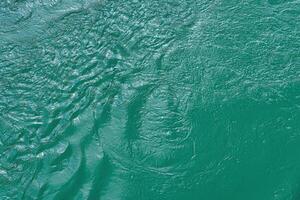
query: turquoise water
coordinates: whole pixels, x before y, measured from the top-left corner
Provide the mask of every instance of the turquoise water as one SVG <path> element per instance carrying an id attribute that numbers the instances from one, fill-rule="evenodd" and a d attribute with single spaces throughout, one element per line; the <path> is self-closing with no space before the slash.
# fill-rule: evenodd
<path id="1" fill-rule="evenodd" d="M 300 200 L 300 0 L 205 1 L 156 0 L 152 1 L 134 0 L 5 0 L 0 2 L 0 199 L 115 200 Z"/>

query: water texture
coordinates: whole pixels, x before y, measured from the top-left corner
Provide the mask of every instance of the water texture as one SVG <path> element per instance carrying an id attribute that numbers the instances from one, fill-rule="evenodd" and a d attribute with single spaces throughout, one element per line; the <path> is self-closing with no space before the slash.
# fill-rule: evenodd
<path id="1" fill-rule="evenodd" d="M 26 199 L 77 200 L 300 200 L 300 0 L 251 0 L 247 1 L 203 0 L 47 0 L 1 0 L 0 5 L 0 200 Z"/>

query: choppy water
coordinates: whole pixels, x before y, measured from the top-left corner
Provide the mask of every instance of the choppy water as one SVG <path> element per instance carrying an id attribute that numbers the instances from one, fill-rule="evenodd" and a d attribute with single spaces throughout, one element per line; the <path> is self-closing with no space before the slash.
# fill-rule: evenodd
<path id="1" fill-rule="evenodd" d="M 300 200 L 300 0 L 209 1 L 205 0 L 155 0 L 151 1 L 137 0 L 1 0 L 0 5 L 0 199 L 50 199 L 65 200 L 69 199 L 110 200 L 182 200 L 187 199 L 226 200 Z"/>

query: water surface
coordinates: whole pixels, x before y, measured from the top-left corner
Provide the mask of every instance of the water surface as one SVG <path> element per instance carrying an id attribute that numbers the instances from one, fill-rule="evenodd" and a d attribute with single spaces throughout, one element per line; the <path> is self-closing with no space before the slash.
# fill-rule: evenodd
<path id="1" fill-rule="evenodd" d="M 209 1 L 205 0 L 155 0 L 151 1 L 137 0 L 3 0 L 0 4 L 0 200 L 20 199 L 93 200 L 199 200 L 300 200 L 300 34 L 300 1 L 294 0 Z"/>

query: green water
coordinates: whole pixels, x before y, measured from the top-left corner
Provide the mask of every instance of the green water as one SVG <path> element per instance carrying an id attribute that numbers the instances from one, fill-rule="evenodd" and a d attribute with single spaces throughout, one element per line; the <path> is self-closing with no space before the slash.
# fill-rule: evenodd
<path id="1" fill-rule="evenodd" d="M 300 200 L 300 0 L 251 0 L 247 1 L 163 0 L 1 0 L 0 5 L 0 200 L 12 200 L 16 199 L 75 200 Z"/>

